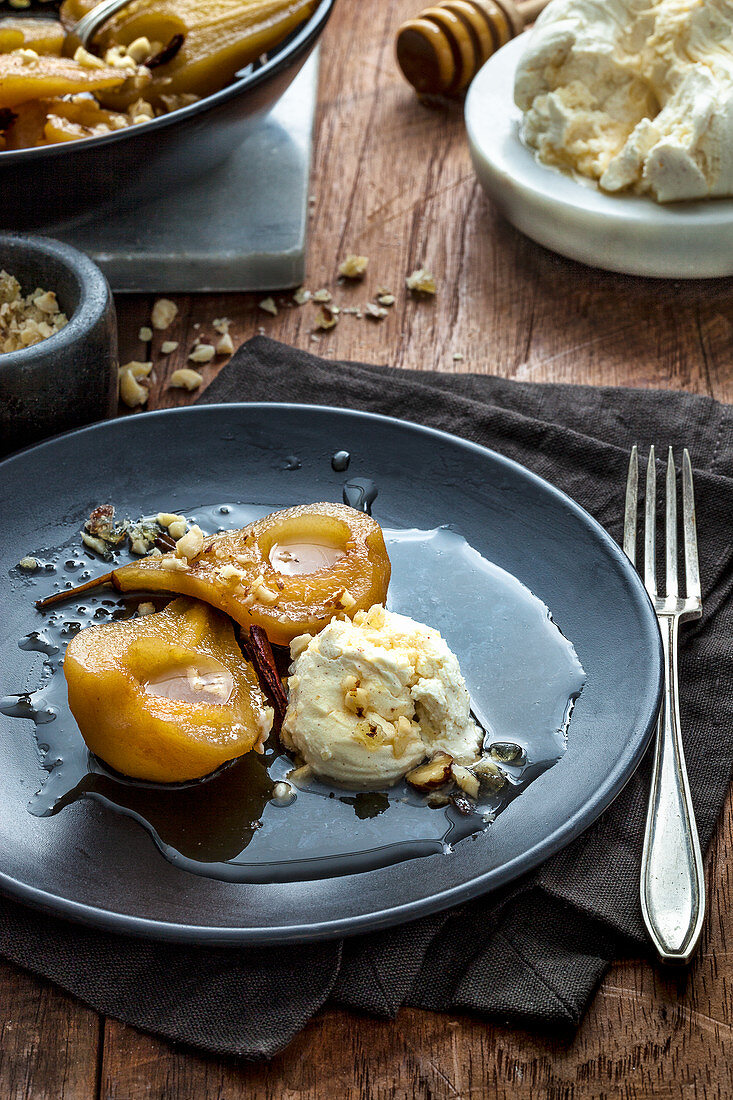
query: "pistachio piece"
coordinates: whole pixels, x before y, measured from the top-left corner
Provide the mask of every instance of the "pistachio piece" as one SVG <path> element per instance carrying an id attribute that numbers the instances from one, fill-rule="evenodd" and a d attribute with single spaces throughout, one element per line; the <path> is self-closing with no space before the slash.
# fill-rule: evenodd
<path id="1" fill-rule="evenodd" d="M 524 749 L 520 745 L 510 742 L 494 742 L 489 747 L 489 751 L 492 758 L 498 762 L 503 763 L 519 765 L 525 763 L 526 755 Z"/>
<path id="2" fill-rule="evenodd" d="M 474 775 L 478 777 L 482 786 L 491 791 L 497 791 L 505 785 L 506 781 L 506 776 L 492 759 L 489 755 L 483 755 L 480 760 L 473 764 L 471 769 Z"/>

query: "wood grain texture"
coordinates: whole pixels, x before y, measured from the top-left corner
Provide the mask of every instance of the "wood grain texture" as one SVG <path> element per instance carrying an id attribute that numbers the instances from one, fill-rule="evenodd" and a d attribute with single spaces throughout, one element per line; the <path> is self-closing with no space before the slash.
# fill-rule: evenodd
<path id="1" fill-rule="evenodd" d="M 126 297 L 118 300 L 122 361 L 152 357 L 156 368 L 148 407 L 184 405 L 197 395 L 167 388 L 167 379 L 185 361 L 195 339 L 213 336 L 213 318 L 229 316 L 235 346 L 258 331 L 332 359 L 351 358 L 415 369 L 487 372 L 524 380 L 680 388 L 733 401 L 733 280 L 681 282 L 627 278 L 585 268 L 532 244 L 500 219 L 474 181 L 459 106 L 422 107 L 398 74 L 391 55 L 394 30 L 421 6 L 412 0 L 340 1 L 323 42 L 319 115 L 312 186 L 307 288 L 329 287 L 338 305 L 364 305 L 381 285 L 392 290 L 397 300 L 382 322 L 343 315 L 334 331 L 314 335 L 315 306 L 295 306 L 289 293 L 276 293 L 277 318 L 257 308 L 264 294 L 178 297 L 179 314 L 170 330 L 144 345 L 137 335 L 149 319 L 152 298 Z M 733 1095 L 733 959 L 731 855 L 733 851 L 733 804 L 730 798 L 707 860 L 709 912 L 702 948 L 687 976 L 665 973 L 645 960 L 615 964 L 573 1040 L 535 1035 L 470 1018 L 403 1010 L 394 1024 L 331 1009 L 320 1014 L 284 1053 L 267 1066 L 244 1065 L 183 1051 L 94 1013 L 46 983 L 0 963 L 0 1097 L 4 1099 L 216 1100 L 450 1100 L 496 1096 L 499 1100 L 640 1098 L 726 1100 Z M 439 290 L 434 300 L 415 300 L 405 291 L 404 276 L 423 264 L 435 274 Z M 338 286 L 337 264 L 351 251 L 370 256 L 364 283 Z M 164 358 L 158 354 L 162 339 L 179 340 L 178 351 Z M 206 385 L 226 360 L 202 367 Z"/>

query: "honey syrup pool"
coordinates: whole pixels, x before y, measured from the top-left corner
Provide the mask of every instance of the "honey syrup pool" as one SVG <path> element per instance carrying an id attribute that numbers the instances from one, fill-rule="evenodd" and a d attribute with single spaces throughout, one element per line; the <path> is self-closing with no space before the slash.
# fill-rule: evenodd
<path id="1" fill-rule="evenodd" d="M 434 807 L 404 782 L 382 792 L 353 792 L 311 781 L 283 796 L 279 783 L 287 782 L 294 763 L 271 738 L 263 756 L 251 752 L 205 779 L 184 784 L 162 785 L 130 780 L 115 773 L 89 753 L 69 710 L 62 667 L 65 644 L 83 627 L 134 615 L 140 602 L 151 601 L 160 609 L 169 598 L 123 597 L 102 587 L 41 613 L 28 611 L 34 628 L 18 642 L 22 649 L 41 656 L 42 666 L 34 691 L 5 696 L 0 705 L 3 714 L 33 721 L 42 774 L 27 810 L 38 817 L 52 816 L 79 799 L 90 798 L 138 822 L 168 861 L 191 872 L 230 881 L 283 882 L 354 873 L 442 851 L 448 857 L 454 846 L 483 831 L 516 796 L 531 798 L 531 782 L 562 758 L 573 706 L 586 678 L 571 642 L 564 638 L 545 605 L 515 578 L 487 560 L 456 531 L 446 527 L 431 530 L 383 530 L 393 570 L 387 607 L 438 629 L 457 656 L 470 693 L 475 715 L 486 730 L 485 748 L 495 745 L 507 782 L 502 790 L 477 802 L 474 812 L 463 814 L 453 805 Z M 85 554 L 78 539 L 40 563 L 28 592 L 30 601 L 109 571 L 109 564 Z M 194 509 L 187 518 L 208 533 L 241 527 L 275 508 L 224 504 Z M 345 501 L 366 510 L 376 496 L 376 486 L 354 480 L 344 486 Z M 21 737 L 28 727 L 24 721 L 17 726 Z"/>

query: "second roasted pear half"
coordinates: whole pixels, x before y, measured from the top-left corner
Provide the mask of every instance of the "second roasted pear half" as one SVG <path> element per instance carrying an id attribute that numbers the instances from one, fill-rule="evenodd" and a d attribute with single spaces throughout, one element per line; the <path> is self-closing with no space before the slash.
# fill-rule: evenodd
<path id="1" fill-rule="evenodd" d="M 148 557 L 114 570 L 109 579 L 120 591 L 167 591 L 195 597 L 220 609 L 245 628 L 261 625 L 273 644 L 286 645 L 299 634 L 317 632 L 338 613 L 352 617 L 359 610 L 385 601 L 390 577 L 390 564 L 380 526 L 370 516 L 338 503 L 316 503 L 273 513 L 243 528 L 206 537 L 193 528 L 177 545 L 176 550 L 161 557 Z"/>
<path id="2" fill-rule="evenodd" d="M 243 658 L 230 621 L 209 606 L 196 600 L 177 599 L 159 613 L 86 628 L 76 635 L 67 648 L 64 665 L 70 707 L 89 749 L 114 768 L 129 777 L 160 782 L 179 782 L 205 776 L 225 762 L 263 745 L 272 726 L 273 712 L 266 704 L 253 667 Z"/>

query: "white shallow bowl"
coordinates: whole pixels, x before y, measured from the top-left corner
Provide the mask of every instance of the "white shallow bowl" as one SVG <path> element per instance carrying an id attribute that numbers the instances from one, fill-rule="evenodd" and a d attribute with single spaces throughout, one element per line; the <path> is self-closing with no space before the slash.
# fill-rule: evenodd
<path id="1" fill-rule="evenodd" d="M 503 214 L 515 227 L 545 247 L 577 261 L 612 271 L 655 277 L 697 278 L 733 275 L 733 200 L 723 199 L 661 206 L 648 198 L 607 194 L 539 163 L 520 139 L 521 112 L 513 102 L 514 75 L 528 38 L 523 34 L 498 51 L 477 74 L 470 88 L 465 105 L 465 117 L 474 166 L 484 190 Z"/>

